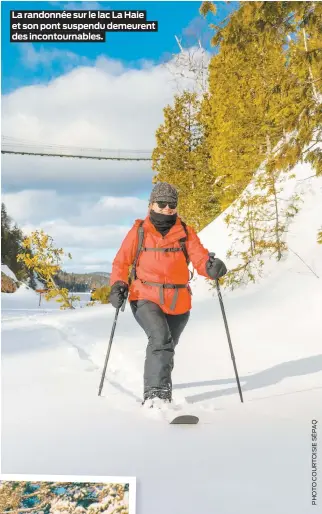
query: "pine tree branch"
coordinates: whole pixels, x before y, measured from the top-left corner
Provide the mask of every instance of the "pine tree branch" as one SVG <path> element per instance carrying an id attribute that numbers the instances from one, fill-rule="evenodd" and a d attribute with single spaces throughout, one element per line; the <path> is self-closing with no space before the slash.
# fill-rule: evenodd
<path id="1" fill-rule="evenodd" d="M 302 155 L 303 155 L 309 151 L 317 145 L 315 144 L 317 144 L 322 142 L 322 140 L 316 140 L 310 147 L 303 151 L 302 150 Z"/>

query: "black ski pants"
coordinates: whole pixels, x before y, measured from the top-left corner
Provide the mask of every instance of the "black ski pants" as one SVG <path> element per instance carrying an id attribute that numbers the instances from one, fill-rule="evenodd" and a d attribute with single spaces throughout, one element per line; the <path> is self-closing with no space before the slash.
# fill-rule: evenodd
<path id="1" fill-rule="evenodd" d="M 165 314 L 157 304 L 147 300 L 131 301 L 131 308 L 136 320 L 145 332 L 148 338 L 148 342 L 144 370 L 144 398 L 148 398 L 150 393 L 160 390 L 165 393 L 168 393 L 170 398 L 172 394 L 172 384 L 171 375 L 174 365 L 174 356 L 175 348 L 184 329 L 190 317 L 190 311 L 179 315 L 173 315 Z"/>

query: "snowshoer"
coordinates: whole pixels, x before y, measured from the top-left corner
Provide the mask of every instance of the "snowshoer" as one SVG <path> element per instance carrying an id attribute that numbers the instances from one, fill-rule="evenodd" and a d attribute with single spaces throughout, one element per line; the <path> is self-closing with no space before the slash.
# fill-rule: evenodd
<path id="1" fill-rule="evenodd" d="M 144 220 L 137 220 L 126 236 L 113 262 L 110 280 L 111 287 L 110 302 L 115 308 L 120 308 L 128 296 L 134 317 L 148 337 L 144 370 L 144 401 L 158 398 L 167 402 L 172 402 L 172 384 L 171 375 L 174 365 L 174 351 L 181 335 L 188 322 L 192 305 L 188 264 L 190 260 L 198 274 L 214 280 L 226 274 L 227 270 L 225 264 L 203 247 L 195 231 L 184 223 L 177 214 L 178 194 L 176 188 L 165 182 L 156 184 L 150 196 L 148 215 Z M 132 273 L 128 275 L 132 265 Z"/>

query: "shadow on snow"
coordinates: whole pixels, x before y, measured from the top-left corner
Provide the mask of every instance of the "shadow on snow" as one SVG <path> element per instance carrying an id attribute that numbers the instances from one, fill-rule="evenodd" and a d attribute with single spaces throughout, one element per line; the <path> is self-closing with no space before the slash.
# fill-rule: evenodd
<path id="1" fill-rule="evenodd" d="M 244 376 L 240 376 L 240 382 L 244 382 L 242 386 L 242 391 L 245 392 L 270 386 L 276 384 L 286 378 L 290 377 L 306 375 L 318 372 L 322 370 L 322 355 L 318 355 L 282 363 L 252 375 Z M 237 386 L 217 391 L 209 391 L 186 397 L 187 403 L 194 403 L 217 398 L 223 396 L 232 395 L 238 393 Z M 222 379 L 178 384 L 173 386 L 173 389 L 184 389 L 194 387 L 209 386 L 213 386 L 236 383 L 236 378 Z"/>

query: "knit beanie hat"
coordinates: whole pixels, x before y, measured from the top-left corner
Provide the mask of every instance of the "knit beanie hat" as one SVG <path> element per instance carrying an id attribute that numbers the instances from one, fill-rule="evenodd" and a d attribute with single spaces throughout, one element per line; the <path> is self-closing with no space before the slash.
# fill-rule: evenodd
<path id="1" fill-rule="evenodd" d="M 150 198 L 150 203 L 152 203 L 160 201 L 169 202 L 173 202 L 178 203 L 178 194 L 177 190 L 173 186 L 168 183 L 164 182 L 163 182 L 156 184 L 151 193 Z"/>

